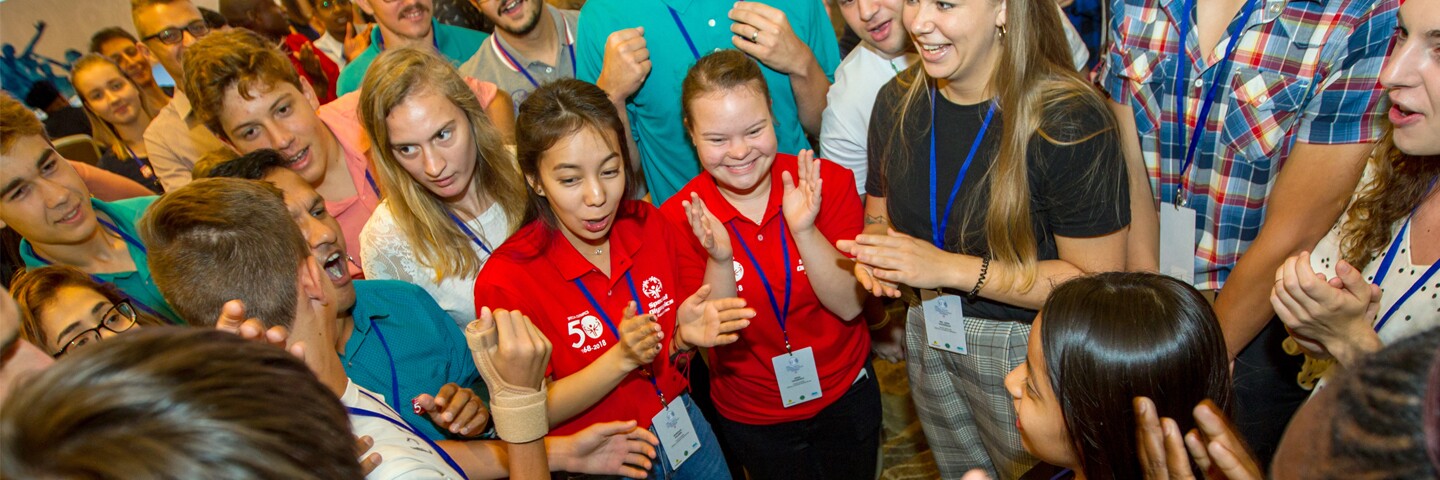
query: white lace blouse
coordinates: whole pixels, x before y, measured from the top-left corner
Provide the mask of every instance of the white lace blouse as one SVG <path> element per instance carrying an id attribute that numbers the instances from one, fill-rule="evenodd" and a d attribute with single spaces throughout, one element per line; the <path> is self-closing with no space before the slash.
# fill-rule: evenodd
<path id="1" fill-rule="evenodd" d="M 395 223 L 390 201 L 382 201 L 362 230 L 360 237 L 361 260 L 366 266 L 366 277 L 373 279 L 391 279 L 409 282 L 419 286 L 429 293 L 462 329 L 477 316 L 474 306 L 474 284 L 478 271 L 468 276 L 443 278 L 437 282 L 435 270 L 422 262 Z M 493 251 L 508 237 L 509 218 L 497 202 L 474 219 L 467 221 L 466 225 Z M 489 255 L 471 241 L 470 245 L 480 259 L 482 268 Z"/>

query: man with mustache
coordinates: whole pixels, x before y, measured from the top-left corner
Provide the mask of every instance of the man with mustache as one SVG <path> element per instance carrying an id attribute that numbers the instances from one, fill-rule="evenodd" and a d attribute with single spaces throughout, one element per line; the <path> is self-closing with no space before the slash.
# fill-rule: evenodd
<path id="1" fill-rule="evenodd" d="M 474 30 L 442 24 L 433 18 L 433 0 L 358 0 L 358 4 L 365 13 L 374 16 L 378 28 L 371 29 L 371 44 L 342 70 L 337 85 L 337 97 L 358 89 L 366 71 L 377 55 L 389 48 L 412 46 L 431 49 L 457 66 L 476 52 L 489 35 Z"/>
<path id="2" fill-rule="evenodd" d="M 542 0 L 470 0 L 495 26 L 495 33 L 483 43 L 480 49 L 458 69 L 462 75 L 494 83 L 510 94 L 513 105 L 520 105 L 527 96 L 542 84 L 561 78 L 573 78 L 575 74 L 575 35 L 579 12 L 572 10 L 563 10 L 548 5 Z"/>

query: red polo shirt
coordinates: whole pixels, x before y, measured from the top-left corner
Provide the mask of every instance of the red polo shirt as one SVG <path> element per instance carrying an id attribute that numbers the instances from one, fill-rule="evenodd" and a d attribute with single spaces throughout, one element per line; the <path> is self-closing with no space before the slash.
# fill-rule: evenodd
<path id="1" fill-rule="evenodd" d="M 637 296 L 646 313 L 654 314 L 664 331 L 663 351 L 668 352 L 675 333 L 676 312 L 703 280 L 703 261 L 680 262 L 679 249 L 687 233 L 675 229 L 648 203 L 624 201 L 610 233 L 611 276 L 603 275 L 558 231 L 538 220 L 526 225 L 495 250 L 475 282 L 476 312 L 483 308 L 519 310 L 528 316 L 553 344 L 549 374 L 556 379 L 567 377 L 590 365 L 619 341 L 574 281 L 578 278 L 618 329 L 626 304 Z M 637 369 L 595 405 L 552 429 L 552 435 L 570 435 L 599 422 L 636 420 L 643 429 L 662 408 L 654 386 Z M 667 401 L 676 399 L 688 386 L 688 381 L 663 352 L 650 366 Z M 634 297 L 626 273 L 634 281 Z"/>
<path id="2" fill-rule="evenodd" d="M 781 172 L 787 171 L 797 179 L 797 156 L 778 154 L 772 168 L 772 188 L 762 221 L 758 225 L 739 213 L 720 192 L 712 176 L 704 171 L 663 205 L 661 210 L 671 222 L 689 229 L 682 204 L 695 191 L 731 236 L 739 294 L 757 314 L 735 343 L 712 350 L 712 394 L 717 410 L 728 419 L 747 424 L 766 425 L 811 418 L 845 394 L 863 367 L 871 345 L 865 322 L 841 318 L 826 309 L 814 292 L 792 235 L 784 226 L 782 208 L 783 187 Z M 771 359 L 785 352 L 784 337 L 766 291 L 757 272 L 735 235 L 737 229 L 774 289 L 776 301 L 784 309 L 785 268 L 793 268 L 790 304 L 786 327 L 793 350 L 812 346 L 823 395 L 818 399 L 784 409 Z M 863 208 L 853 185 L 853 172 L 827 160 L 821 160 L 822 205 L 815 224 L 831 245 L 840 240 L 854 239 L 863 229 Z M 684 254 L 703 262 L 708 255 L 693 234 L 686 236 Z M 784 266 L 779 238 L 783 234 L 792 265 Z"/>

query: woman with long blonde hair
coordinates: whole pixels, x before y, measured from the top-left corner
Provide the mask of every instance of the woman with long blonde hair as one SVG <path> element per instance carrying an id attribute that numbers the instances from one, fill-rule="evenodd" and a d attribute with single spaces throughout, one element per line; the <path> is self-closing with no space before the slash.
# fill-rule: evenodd
<path id="1" fill-rule="evenodd" d="M 361 86 L 360 120 L 373 143 L 374 161 L 384 199 L 361 233 L 361 256 L 369 278 L 398 279 L 416 284 L 428 291 L 461 327 L 475 319 L 473 283 L 489 254 L 510 236 L 525 218 L 528 199 L 522 179 L 500 131 L 491 123 L 473 90 L 448 62 L 420 49 L 396 49 L 383 53 L 371 66 Z"/>
<path id="2" fill-rule="evenodd" d="M 1072 69 L 1061 31 L 1063 19 L 1048 0 L 977 0 L 957 3 L 941 0 L 909 0 L 901 15 L 922 60 L 885 86 L 877 98 L 870 134 L 870 176 L 867 180 L 866 233 L 839 246 L 857 259 L 855 272 L 862 286 L 877 295 L 905 298 L 910 307 L 904 331 L 912 393 L 925 431 L 943 477 L 958 478 L 971 468 L 983 468 L 999 478 L 1018 478 L 1036 461 L 1022 448 L 1011 401 L 1002 378 L 1025 359 L 1030 322 L 1054 285 L 1077 275 L 1123 269 L 1126 261 L 1126 229 L 1130 220 L 1127 174 L 1113 117 L 1088 82 Z"/>
<path id="3" fill-rule="evenodd" d="M 102 150 L 102 156 L 97 166 L 135 181 L 156 193 L 162 193 L 163 189 L 150 166 L 143 135 L 150 122 L 163 107 L 144 97 L 139 87 L 111 59 L 95 54 L 88 54 L 76 61 L 71 70 L 71 78 L 91 125 L 93 139 Z"/>

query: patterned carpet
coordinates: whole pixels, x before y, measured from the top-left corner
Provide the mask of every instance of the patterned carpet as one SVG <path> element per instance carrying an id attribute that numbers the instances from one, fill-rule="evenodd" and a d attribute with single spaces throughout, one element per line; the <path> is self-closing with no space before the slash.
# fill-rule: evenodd
<path id="1" fill-rule="evenodd" d="M 905 363 L 894 363 L 876 358 L 873 362 L 880 386 L 883 415 L 882 426 L 883 441 L 880 478 L 884 480 L 929 479 L 939 478 L 939 473 L 926 442 L 909 393 L 909 385 Z"/>

